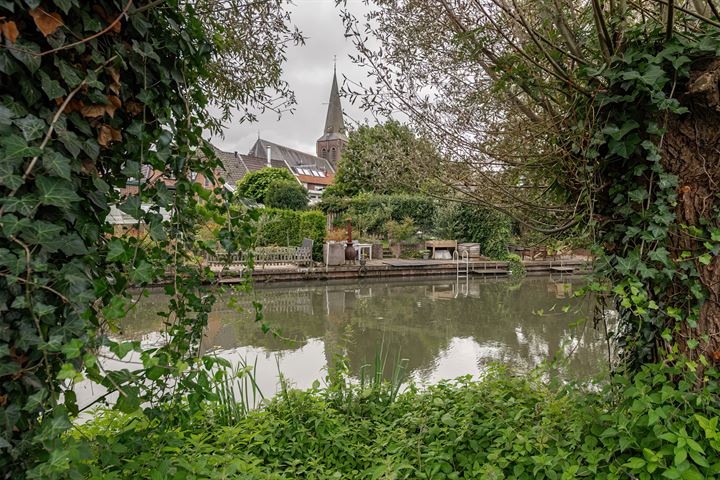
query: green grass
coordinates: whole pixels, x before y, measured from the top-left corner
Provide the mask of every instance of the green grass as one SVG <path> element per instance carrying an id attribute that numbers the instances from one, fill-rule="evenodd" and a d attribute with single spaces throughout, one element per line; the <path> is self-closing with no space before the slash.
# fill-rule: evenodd
<path id="1" fill-rule="evenodd" d="M 156 478 L 160 479 L 237 478 L 379 479 L 384 478 L 450 479 L 469 478 L 494 479 L 510 478 L 533 479 L 716 478 L 720 471 L 718 373 L 711 369 L 705 388 L 695 389 L 696 379 L 682 380 L 687 373 L 684 367 L 649 366 L 630 380 L 619 377 L 601 389 L 588 390 L 575 386 L 551 388 L 537 378 L 518 376 L 503 368 L 494 368 L 480 382 L 464 378 L 419 390 L 412 387 L 399 394 L 394 384 L 367 379 L 364 385 L 334 381 L 327 387 L 301 391 L 284 388 L 282 393 L 259 410 L 245 411 L 229 424 L 227 413 L 211 402 L 201 416 L 174 421 L 151 422 L 105 414 L 81 429 L 93 446 L 84 466 L 87 478 Z"/>

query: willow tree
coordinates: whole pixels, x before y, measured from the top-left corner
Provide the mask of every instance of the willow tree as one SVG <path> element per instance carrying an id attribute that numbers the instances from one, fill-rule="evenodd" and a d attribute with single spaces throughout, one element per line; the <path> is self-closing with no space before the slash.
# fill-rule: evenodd
<path id="1" fill-rule="evenodd" d="M 585 227 L 594 234 L 600 253 L 597 265 L 622 313 L 622 329 L 617 338 L 630 365 L 656 359 L 664 352 L 681 352 L 703 367 L 720 361 L 720 216 L 720 147 L 720 20 L 717 5 L 711 0 L 677 3 L 670 0 L 538 0 L 376 0 L 363 22 L 343 10 L 348 35 L 354 37 L 359 53 L 355 61 L 370 71 L 371 84 L 355 84 L 349 93 L 361 99 L 366 107 L 388 114 L 400 111 L 407 115 L 416 129 L 441 147 L 445 159 L 438 163 L 417 163 L 405 165 L 420 175 L 439 178 L 467 200 L 498 208 L 539 231 L 552 232 Z"/>

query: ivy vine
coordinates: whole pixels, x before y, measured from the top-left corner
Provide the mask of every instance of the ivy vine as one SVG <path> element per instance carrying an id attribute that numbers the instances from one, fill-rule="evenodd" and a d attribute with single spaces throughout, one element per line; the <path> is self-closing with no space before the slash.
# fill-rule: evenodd
<path id="1" fill-rule="evenodd" d="M 216 294 L 202 286 L 215 276 L 196 259 L 220 242 L 228 253 L 251 246 L 252 230 L 248 215 L 229 208 L 227 195 L 221 188 L 205 189 L 193 180 L 198 173 L 215 180 L 219 165 L 211 147 L 202 140 L 203 129 L 215 130 L 219 126 L 207 112 L 208 98 L 200 87 L 214 46 L 189 3 L 140 1 L 2 0 L 0 4 L 0 470 L 5 478 L 47 478 L 82 475 L 83 442 L 64 435 L 81 410 L 72 386 L 85 378 L 102 386 L 117 397 L 115 408 L 124 412 L 143 410 L 150 420 L 166 414 L 168 403 L 206 398 L 214 358 L 200 358 L 200 339 Z M 130 287 L 141 288 L 167 278 L 166 342 L 146 351 L 137 342 L 112 341 L 120 320 L 135 303 Z M 117 236 L 106 219 L 113 205 L 137 220 L 140 235 Z M 140 352 L 142 368 L 105 371 L 99 356 L 108 351 L 121 359 L 133 351 Z M 216 223 L 214 241 L 204 242 L 195 235 L 197 223 Z M 135 192 L 120 193 L 133 180 L 137 186 Z M 188 402 L 188 415 L 198 402 Z M 171 178 L 172 182 L 155 181 L 158 177 Z"/>
<path id="2" fill-rule="evenodd" d="M 692 36 L 677 36 L 667 41 L 662 31 L 648 32 L 640 30 L 627 32 L 636 39 L 608 68 L 601 71 L 586 71 L 587 76 L 606 87 L 596 95 L 586 112 L 586 118 L 575 126 L 578 131 L 587 128 L 587 118 L 595 118 L 597 126 L 589 146 L 575 145 L 575 150 L 584 152 L 588 169 L 602 181 L 593 221 L 598 227 L 600 248 L 597 269 L 599 277 L 610 281 L 597 281 L 590 286 L 594 290 L 612 294 L 621 313 L 620 331 L 615 333 L 627 367 L 635 371 L 642 363 L 657 360 L 665 353 L 682 352 L 705 368 L 717 360 L 706 354 L 714 350 L 706 329 L 697 329 L 700 312 L 709 295 L 708 287 L 700 280 L 702 270 L 711 264 L 720 249 L 720 229 L 716 207 L 707 211 L 698 224 L 688 225 L 677 222 L 681 208 L 679 197 L 693 187 L 680 182 L 678 174 L 669 167 L 673 160 L 666 145 L 668 132 L 677 128 L 678 119 L 689 118 L 692 99 L 688 92 L 692 74 L 720 52 L 720 38 L 714 33 Z M 706 348 L 694 351 L 702 343 Z"/>

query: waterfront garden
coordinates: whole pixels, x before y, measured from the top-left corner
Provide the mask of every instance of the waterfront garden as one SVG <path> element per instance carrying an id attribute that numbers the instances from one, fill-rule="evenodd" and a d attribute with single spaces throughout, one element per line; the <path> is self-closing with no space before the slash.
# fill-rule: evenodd
<path id="1" fill-rule="evenodd" d="M 348 88 L 347 95 L 371 113 L 389 118 L 400 111 L 408 126 L 392 121 L 356 128 L 339 164 L 335 183 L 311 210 L 304 190 L 279 174 L 254 189 L 222 184 L 223 164 L 205 138 L 236 113 L 235 121 L 254 121 L 253 109 L 284 111 L 295 96 L 281 75 L 289 44 L 304 42 L 284 1 L 0 1 L 0 478 L 19 478 L 397 478 L 698 479 L 719 477 L 720 237 L 718 126 L 720 111 L 720 16 L 714 2 L 490 2 L 377 0 L 367 18 L 358 18 L 343 0 L 336 2 L 357 62 L 375 83 Z M 542 246 L 548 254 L 565 246 L 593 248 L 593 274 L 583 279 L 545 278 L 540 285 L 514 277 L 495 283 L 456 277 L 435 282 L 323 285 L 322 292 L 263 290 L 252 283 L 253 250 L 314 240 L 312 256 L 319 261 L 323 242 L 337 240 L 349 216 L 362 240 L 384 244 L 449 238 L 478 244 L 484 257 L 508 260 L 508 245 Z M 324 361 L 299 389 L 292 367 L 308 370 L 299 356 L 272 374 L 280 380 L 268 391 L 262 362 L 235 354 L 242 348 L 287 355 L 322 345 Z M 244 267 L 229 286 L 205 260 L 219 253 L 243 256 Z M 115 209 L 137 221 L 131 230 L 119 231 L 107 219 Z M 570 364 L 595 357 L 591 375 L 572 375 Z M 473 364 L 472 376 L 442 365 Z M 423 255 L 419 245 L 404 252 L 409 258 Z"/>

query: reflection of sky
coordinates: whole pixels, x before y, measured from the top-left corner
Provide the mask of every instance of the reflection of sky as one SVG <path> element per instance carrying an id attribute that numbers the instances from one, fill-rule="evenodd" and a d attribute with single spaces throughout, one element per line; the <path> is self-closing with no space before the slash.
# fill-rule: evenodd
<path id="1" fill-rule="evenodd" d="M 445 379 L 450 379 L 469 374 L 477 377 L 481 372 L 481 367 L 478 361 L 481 358 L 499 358 L 501 347 L 491 345 L 479 345 L 474 339 L 456 337 L 451 339 L 448 347 L 437 356 L 431 369 L 413 372 L 410 379 L 421 384 L 433 384 Z"/>
<path id="2" fill-rule="evenodd" d="M 314 380 L 320 380 L 324 378 L 326 365 L 324 353 L 324 341 L 317 339 L 309 339 L 305 345 L 298 349 L 272 352 L 256 347 L 239 347 L 235 349 L 215 352 L 218 356 L 229 360 L 236 365 L 241 358 L 248 365 L 256 364 L 256 381 L 263 395 L 270 396 L 279 391 L 279 372 L 281 372 L 292 387 L 302 389 L 310 388 Z"/>

